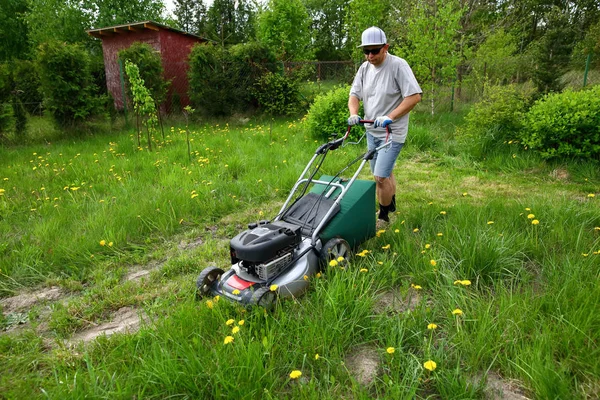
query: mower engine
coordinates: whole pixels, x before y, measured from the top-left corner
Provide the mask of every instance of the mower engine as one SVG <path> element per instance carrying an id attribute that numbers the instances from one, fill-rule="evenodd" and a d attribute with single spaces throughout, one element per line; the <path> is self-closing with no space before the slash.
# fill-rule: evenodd
<path id="1" fill-rule="evenodd" d="M 260 224 L 250 224 L 249 229 L 239 234 L 230 241 L 230 252 L 232 265 L 237 264 L 244 272 L 257 277 L 261 280 L 267 281 L 275 276 L 293 260 L 295 250 L 302 241 L 302 234 L 300 226 L 283 221 L 276 221 L 272 223 L 263 220 Z"/>

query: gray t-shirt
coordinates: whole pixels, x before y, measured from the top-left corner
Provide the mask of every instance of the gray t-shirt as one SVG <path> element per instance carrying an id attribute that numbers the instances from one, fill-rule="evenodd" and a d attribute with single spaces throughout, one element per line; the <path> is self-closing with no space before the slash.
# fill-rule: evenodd
<path id="1" fill-rule="evenodd" d="M 364 119 L 373 120 L 379 116 L 389 115 L 401 102 L 404 97 L 423 93 L 408 63 L 403 59 L 388 53 L 383 63 L 377 67 L 366 61 L 361 65 L 355 77 L 351 88 L 350 95 L 356 97 L 363 102 L 364 110 Z M 392 133 L 392 141 L 404 144 L 408 131 L 409 113 L 394 121 L 390 126 Z M 386 138 L 386 128 L 374 128 L 372 124 L 364 124 L 368 131 L 374 136 L 380 138 Z"/>

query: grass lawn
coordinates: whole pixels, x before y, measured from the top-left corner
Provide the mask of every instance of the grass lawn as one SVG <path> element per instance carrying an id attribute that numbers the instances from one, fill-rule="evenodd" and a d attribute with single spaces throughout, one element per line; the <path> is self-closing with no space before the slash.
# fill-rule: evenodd
<path id="1" fill-rule="evenodd" d="M 398 184 L 396 214 L 389 228 L 361 245 L 358 255 L 312 279 L 309 291 L 297 300 L 280 302 L 272 313 L 239 307 L 222 299 L 195 299 L 195 278 L 206 265 L 229 266 L 228 241 L 250 222 L 274 216 L 317 146 L 298 121 L 231 123 L 190 126 L 190 153 L 184 124 L 175 126 L 156 139 L 152 151 L 139 147 L 134 132 L 116 132 L 0 149 L 0 329 L 0 398 L 296 398 L 316 399 L 363 398 L 487 398 L 500 395 L 547 399 L 594 398 L 600 397 L 600 282 L 600 170 L 597 164 L 578 161 L 551 164 L 511 142 L 476 157 L 455 134 L 463 115 L 417 112 L 412 115 L 410 136 L 394 171 Z M 338 149 L 323 165 L 323 173 L 335 173 L 365 149 L 363 144 Z M 120 322 L 132 320 L 131 331 L 86 340 L 87 333 Z M 365 169 L 361 179 L 372 179 Z"/>

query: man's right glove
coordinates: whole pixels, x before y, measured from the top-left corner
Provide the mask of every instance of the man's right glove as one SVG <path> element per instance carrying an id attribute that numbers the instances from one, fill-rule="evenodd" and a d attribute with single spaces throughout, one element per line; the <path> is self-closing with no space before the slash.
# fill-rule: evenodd
<path id="1" fill-rule="evenodd" d="M 351 115 L 348 119 L 347 121 L 349 126 L 357 125 L 362 118 L 358 115 Z"/>

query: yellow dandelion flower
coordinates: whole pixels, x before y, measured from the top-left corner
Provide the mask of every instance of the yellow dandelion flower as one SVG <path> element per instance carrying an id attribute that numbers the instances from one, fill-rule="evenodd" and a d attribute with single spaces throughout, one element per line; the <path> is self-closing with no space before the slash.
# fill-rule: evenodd
<path id="1" fill-rule="evenodd" d="M 414 228 L 413 231 L 415 233 L 419 232 L 419 228 Z"/>
<path id="2" fill-rule="evenodd" d="M 113 245 L 113 242 L 109 242 L 108 245 L 110 247 L 114 246 Z"/>
<path id="3" fill-rule="evenodd" d="M 533 225 L 537 225 L 539 224 L 539 220 L 535 219 L 533 221 L 532 219 L 532 223 Z"/>
<path id="4" fill-rule="evenodd" d="M 243 324 L 244 326 L 245 321 L 244 320 L 240 320 L 238 323 L 238 325 L 242 326 Z"/>
<path id="5" fill-rule="evenodd" d="M 465 197 L 469 194 L 467 192 L 463 192 L 462 195 L 464 197 Z"/>
<path id="6" fill-rule="evenodd" d="M 594 231 L 600 231 L 600 227 L 596 227 L 595 226 Z"/>
<path id="7" fill-rule="evenodd" d="M 425 249 L 427 249 L 431 248 L 431 244 L 426 244 L 425 247 Z"/>
<path id="8" fill-rule="evenodd" d="M 192 194 L 191 197 L 192 199 L 198 196 L 198 194 L 196 193 Z"/>
<path id="9" fill-rule="evenodd" d="M 386 230 L 384 229 L 380 230 L 379 230 L 375 233 L 378 235 L 380 235 L 386 232 Z"/>
<path id="10" fill-rule="evenodd" d="M 226 325 L 229 326 L 233 324 L 234 324 L 235 320 L 233 319 L 229 319 L 226 321 Z"/>
<path id="11" fill-rule="evenodd" d="M 535 216 L 534 214 L 528 214 L 527 217 L 528 219 L 532 219 L 536 217 Z"/>
<path id="12" fill-rule="evenodd" d="M 455 308 L 452 312 L 453 315 L 461 315 L 463 314 L 462 310 L 457 308 L 456 310 Z"/>
<path id="13" fill-rule="evenodd" d="M 589 255 L 589 253 L 582 253 L 583 258 L 584 257 L 588 257 Z"/>
<path id="14" fill-rule="evenodd" d="M 524 209 L 527 211 L 531 211 L 532 210 L 528 207 Z"/>
<path id="15" fill-rule="evenodd" d="M 383 265 L 383 262 L 381 261 L 376 262 L 380 265 Z"/>
<path id="16" fill-rule="evenodd" d="M 316 274 L 316 278 L 320 278 L 322 275 L 320 272 Z"/>
<path id="17" fill-rule="evenodd" d="M 437 262 L 436 261 L 432 259 L 431 261 L 430 259 L 430 264 L 435 267 L 437 264 Z"/>
<path id="18" fill-rule="evenodd" d="M 229 344 L 233 342 L 234 341 L 234 337 L 232 336 L 226 336 L 224 340 L 224 344 Z"/>
<path id="19" fill-rule="evenodd" d="M 441 233 L 437 233 L 438 238 L 439 237 L 443 236 L 443 233 L 439 232 Z"/>
<path id="20" fill-rule="evenodd" d="M 104 240 L 102 240 L 99 242 L 100 246 L 105 246 L 106 245 L 106 241 Z"/>
<path id="21" fill-rule="evenodd" d="M 399 229 L 395 229 L 394 231 L 395 233 L 399 233 L 401 231 Z"/>
<path id="22" fill-rule="evenodd" d="M 463 286 L 467 286 L 471 285 L 471 281 L 469 280 L 462 280 L 461 283 Z"/>
<path id="23" fill-rule="evenodd" d="M 316 356 L 315 357 L 314 356 L 315 360 L 317 360 L 321 357 L 320 356 L 318 353 L 314 355 Z"/>
<path id="24" fill-rule="evenodd" d="M 591 193 L 587 195 L 588 198 L 592 198 L 596 196 L 595 195 L 594 193 Z"/>
<path id="25" fill-rule="evenodd" d="M 290 378 L 293 379 L 297 379 L 302 376 L 302 372 L 298 370 L 293 370 L 289 375 Z"/>
<path id="26" fill-rule="evenodd" d="M 494 224 L 494 221 L 488 221 L 487 224 L 490 225 Z"/>
<path id="27" fill-rule="evenodd" d="M 234 326 L 232 329 L 232 334 L 235 334 L 239 332 L 240 328 L 238 326 Z"/>
<path id="28" fill-rule="evenodd" d="M 461 281 L 459 280 L 455 280 L 453 284 L 456 285 L 461 284 Z"/>
<path id="29" fill-rule="evenodd" d="M 216 303 L 220 300 L 220 296 L 218 295 L 214 297 L 214 302 Z"/>
<path id="30" fill-rule="evenodd" d="M 304 275 L 303 278 L 305 281 L 308 281 L 309 277 L 306 275 Z"/>
<path id="31" fill-rule="evenodd" d="M 344 257 L 340 256 L 337 258 L 337 262 L 341 263 L 342 262 L 345 260 Z"/>
<path id="32" fill-rule="evenodd" d="M 275 292 L 277 290 L 278 286 L 279 285 L 273 284 L 270 287 L 270 291 Z"/>
<path id="33" fill-rule="evenodd" d="M 434 323 L 431 323 L 427 325 L 427 329 L 429 330 L 433 330 L 437 329 L 438 326 Z"/>
<path id="34" fill-rule="evenodd" d="M 214 304 L 212 300 L 207 300 L 206 304 L 209 309 L 212 309 L 214 305 Z"/>
<path id="35" fill-rule="evenodd" d="M 415 290 L 419 290 L 423 288 L 419 285 L 411 284 L 411 287 L 415 289 Z"/>
<path id="36" fill-rule="evenodd" d="M 440 213 L 441 215 L 445 215 L 448 213 L 445 211 L 441 211 Z"/>
<path id="37" fill-rule="evenodd" d="M 437 364 L 433 361 L 431 360 L 427 360 L 423 365 L 424 368 L 430 371 L 434 371 L 437 367 Z"/>
<path id="38" fill-rule="evenodd" d="M 232 292 L 233 295 L 238 295 L 240 294 L 240 290 L 236 289 L 235 288 Z"/>
<path id="39" fill-rule="evenodd" d="M 390 244 L 386 244 L 388 245 L 382 246 L 382 249 L 386 250 L 390 248 Z"/>
<path id="40" fill-rule="evenodd" d="M 386 350 L 387 353 L 390 354 L 394 354 L 395 350 L 395 348 L 393 347 L 388 347 Z"/>
<path id="41" fill-rule="evenodd" d="M 368 269 L 364 268 L 361 268 L 360 271 L 361 273 L 365 273 L 368 272 Z"/>
<path id="42" fill-rule="evenodd" d="M 338 262 L 336 260 L 332 260 L 329 262 L 329 266 L 334 267 L 338 265 Z"/>

